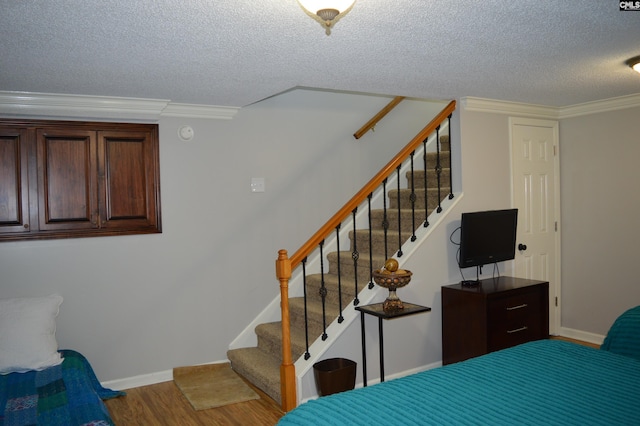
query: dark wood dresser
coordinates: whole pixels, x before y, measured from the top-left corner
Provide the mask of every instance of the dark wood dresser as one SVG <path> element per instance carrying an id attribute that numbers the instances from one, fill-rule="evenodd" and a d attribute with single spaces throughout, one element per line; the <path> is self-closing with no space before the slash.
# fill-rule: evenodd
<path id="1" fill-rule="evenodd" d="M 549 338 L 549 307 L 548 282 L 503 276 L 498 278 L 481 279 L 478 285 L 472 287 L 455 284 L 442 287 L 442 336 L 443 364 L 449 364 L 530 341 Z"/>

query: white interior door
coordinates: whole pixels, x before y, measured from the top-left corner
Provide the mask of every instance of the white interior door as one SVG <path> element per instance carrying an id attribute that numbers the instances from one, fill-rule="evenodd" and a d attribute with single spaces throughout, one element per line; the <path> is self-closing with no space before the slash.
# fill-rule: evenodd
<path id="1" fill-rule="evenodd" d="M 559 225 L 560 213 L 559 190 L 559 145 L 558 122 L 552 121 L 517 118 L 510 118 L 510 127 L 512 162 L 512 186 L 514 207 L 519 209 L 517 232 L 515 267 L 515 276 L 525 278 L 549 281 L 549 320 L 550 334 L 557 334 L 560 326 L 560 238 Z"/>

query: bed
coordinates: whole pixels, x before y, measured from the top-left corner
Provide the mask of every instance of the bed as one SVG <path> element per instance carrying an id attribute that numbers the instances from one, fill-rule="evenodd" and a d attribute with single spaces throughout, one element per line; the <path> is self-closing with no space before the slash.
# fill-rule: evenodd
<path id="1" fill-rule="evenodd" d="M 568 342 L 555 340 L 542 340 L 528 343 L 468 360 L 367 387 L 323 397 L 306 402 L 284 416 L 277 426 L 344 425 L 516 425 L 640 425 L 640 410 L 638 400 L 640 393 L 640 306 L 626 312 L 614 323 L 600 350 Z"/>
<path id="2" fill-rule="evenodd" d="M 124 395 L 124 392 L 110 390 L 101 386 L 88 360 L 81 353 L 71 350 L 58 350 L 58 344 L 55 336 L 57 315 L 63 299 L 59 294 L 42 297 L 0 299 L 0 426 L 25 426 L 29 425 L 64 426 L 105 426 L 114 424 L 102 399 Z"/>
<path id="3" fill-rule="evenodd" d="M 102 400 L 124 395 L 123 392 L 110 390 L 101 386 L 86 358 L 78 352 L 70 350 L 59 351 L 64 362 L 40 371 L 33 370 L 21 373 L 12 373 L 0 376 L 0 425 L 9 426 L 43 425 L 54 426 L 90 425 L 95 426 L 114 425 L 108 411 Z"/>

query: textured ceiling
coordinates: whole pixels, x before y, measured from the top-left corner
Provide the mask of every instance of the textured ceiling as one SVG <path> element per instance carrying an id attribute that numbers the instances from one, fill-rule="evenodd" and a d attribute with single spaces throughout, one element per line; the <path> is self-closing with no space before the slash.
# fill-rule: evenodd
<path id="1" fill-rule="evenodd" d="M 0 0 L 0 90 L 163 99 L 179 103 L 242 107 L 297 86 L 436 99 L 450 99 L 469 96 L 554 106 L 564 106 L 640 93 L 640 74 L 635 73 L 623 62 L 640 54 L 640 12 L 622 12 L 618 0 L 455 0 L 357 0 L 351 12 L 338 22 L 330 36 L 302 11 L 296 0 Z"/>

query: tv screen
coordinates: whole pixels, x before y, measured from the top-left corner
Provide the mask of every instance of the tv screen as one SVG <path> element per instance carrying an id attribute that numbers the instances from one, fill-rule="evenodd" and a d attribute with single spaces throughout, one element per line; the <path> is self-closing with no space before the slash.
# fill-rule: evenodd
<path id="1" fill-rule="evenodd" d="M 463 213 L 461 219 L 460 252 L 458 263 L 461 268 L 483 265 L 513 259 L 515 256 L 516 234 L 518 209 L 508 209 L 506 210 L 497 210 Z"/>

